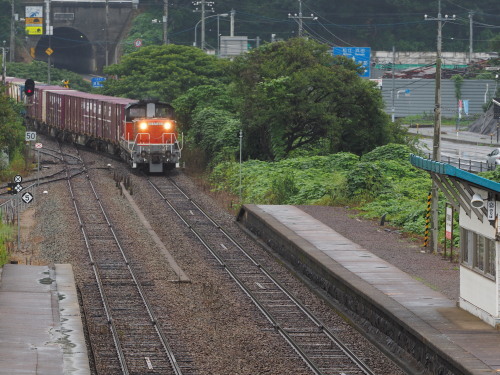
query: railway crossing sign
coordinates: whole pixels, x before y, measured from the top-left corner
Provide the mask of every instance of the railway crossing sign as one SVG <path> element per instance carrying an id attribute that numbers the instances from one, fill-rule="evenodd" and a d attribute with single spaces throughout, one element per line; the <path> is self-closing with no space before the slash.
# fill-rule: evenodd
<path id="1" fill-rule="evenodd" d="M 35 148 L 37 149 L 41 149 L 42 147 L 42 143 L 35 143 Z"/>
<path id="2" fill-rule="evenodd" d="M 32 194 L 30 192 L 26 192 L 21 196 L 23 197 L 21 197 L 24 202 L 28 204 L 32 202 L 34 198 Z"/>

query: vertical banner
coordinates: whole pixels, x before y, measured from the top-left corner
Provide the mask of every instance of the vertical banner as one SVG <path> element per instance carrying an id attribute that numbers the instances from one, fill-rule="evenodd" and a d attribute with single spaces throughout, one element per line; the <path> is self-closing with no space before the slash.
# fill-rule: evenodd
<path id="1" fill-rule="evenodd" d="M 450 206 L 446 206 L 446 231 L 445 233 L 446 239 L 450 240 L 452 239 L 452 235 L 453 215 L 453 208 Z"/>
<path id="2" fill-rule="evenodd" d="M 467 99 L 468 100 L 463 100 L 463 110 L 466 115 L 469 115 L 469 100 Z"/>

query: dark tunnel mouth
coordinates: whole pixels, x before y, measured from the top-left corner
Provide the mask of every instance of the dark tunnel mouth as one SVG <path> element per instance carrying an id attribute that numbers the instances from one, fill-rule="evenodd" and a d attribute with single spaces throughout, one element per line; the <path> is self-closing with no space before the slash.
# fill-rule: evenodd
<path id="1" fill-rule="evenodd" d="M 76 29 L 67 27 L 54 28 L 53 35 L 49 36 L 45 35 L 38 41 L 35 51 L 35 59 L 47 62 L 49 57 L 46 52 L 49 47 L 54 52 L 50 55 L 51 65 L 56 68 L 70 70 L 79 73 L 92 73 L 92 64 L 93 50 L 92 45 L 86 36 Z"/>

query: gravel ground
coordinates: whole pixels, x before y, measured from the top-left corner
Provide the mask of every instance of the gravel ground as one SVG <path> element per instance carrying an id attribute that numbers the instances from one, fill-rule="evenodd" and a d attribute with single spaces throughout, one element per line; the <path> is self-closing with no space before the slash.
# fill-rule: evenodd
<path id="1" fill-rule="evenodd" d="M 185 233 L 189 231 L 177 223 L 174 217 L 162 212 L 149 194 L 143 177 L 132 173 L 124 165 L 101 156 L 96 158 L 91 167 L 98 181 L 97 188 L 105 205 L 112 210 L 111 220 L 115 223 L 122 223 L 117 230 L 120 237 L 125 239 L 127 247 L 135 249 L 129 257 L 142 273 L 151 273 L 144 284 L 149 295 L 154 296 L 154 304 L 164 325 L 178 340 L 174 345 L 175 349 L 186 354 L 198 374 L 306 374 L 310 372 L 277 333 L 270 329 L 269 324 L 214 261 L 209 261 L 205 250 Z M 301 208 L 350 239 L 453 298 L 458 292 L 458 272 L 455 264 L 443 261 L 437 256 L 422 253 L 418 244 L 409 242 L 393 231 L 388 232 L 374 223 L 353 218 L 353 212 L 344 208 L 308 206 Z M 32 223 L 31 228 L 24 228 L 26 240 L 23 244 L 23 256 L 34 264 L 55 263 L 73 263 L 77 283 L 85 282 L 82 269 L 88 265 L 87 256 L 76 239 L 81 237 L 65 181 L 42 187 L 48 194 L 37 194 L 35 213 L 28 214 Z M 200 191 L 190 178 L 180 172 L 174 172 L 175 177 L 211 214 L 218 222 L 229 227 L 229 231 L 245 246 L 252 247 L 259 262 L 279 276 L 280 280 L 334 332 L 345 340 L 378 374 L 397 375 L 403 373 L 342 319 L 334 314 L 329 306 L 312 292 L 297 278 L 240 232 L 234 221 L 234 215 L 227 212 L 219 201 Z M 109 163 L 113 163 L 115 171 L 131 178 L 135 200 L 164 242 L 171 244 L 169 249 L 176 260 L 192 280 L 190 284 L 172 283 L 173 274 L 152 242 L 136 221 L 130 220 L 135 214 L 118 191 L 112 178 L 113 172 L 104 168 Z"/>

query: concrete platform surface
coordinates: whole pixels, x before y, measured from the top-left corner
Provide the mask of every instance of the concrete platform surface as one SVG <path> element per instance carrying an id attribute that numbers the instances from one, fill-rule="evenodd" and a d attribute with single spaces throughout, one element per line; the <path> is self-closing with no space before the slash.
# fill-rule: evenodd
<path id="1" fill-rule="evenodd" d="M 74 279 L 71 265 L 59 264 L 52 269 L 47 266 L 31 266 L 8 264 L 2 268 L 0 284 L 0 374 L 10 375 L 25 374 L 50 375 L 65 374 L 85 375 L 90 374 L 89 364 Z"/>
<path id="2" fill-rule="evenodd" d="M 294 206 L 244 205 L 238 220 L 268 243 L 274 243 L 285 258 L 290 254 L 294 261 L 306 264 L 308 272 L 316 273 L 318 279 L 325 285 L 334 285 L 336 280 L 342 280 L 341 285 L 347 285 L 354 290 L 355 300 L 361 296 L 367 303 L 390 315 L 395 323 L 392 327 L 393 339 L 399 337 L 399 327 L 411 332 L 412 340 L 420 340 L 421 345 L 437 355 L 441 360 L 435 360 L 436 364 L 433 373 L 443 373 L 443 362 L 454 363 L 460 374 L 500 374 L 500 332 L 471 314 L 457 307 L 456 302 L 416 280 L 396 267 L 342 236 L 331 228 Z"/>

